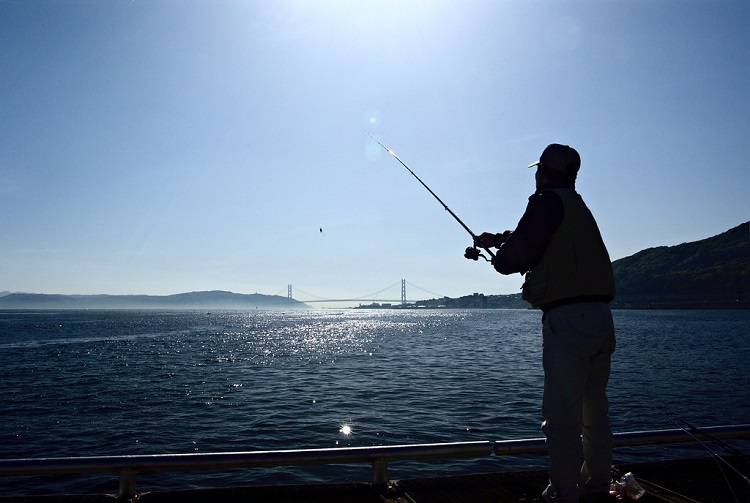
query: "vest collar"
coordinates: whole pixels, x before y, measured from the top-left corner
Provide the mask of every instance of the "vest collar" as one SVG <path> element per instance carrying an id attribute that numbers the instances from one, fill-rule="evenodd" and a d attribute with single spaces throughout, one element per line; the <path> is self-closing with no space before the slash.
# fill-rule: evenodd
<path id="1" fill-rule="evenodd" d="M 575 190 L 575 181 L 561 181 L 557 180 L 555 181 L 551 181 L 541 186 L 538 190 L 537 188 L 537 193 L 540 193 L 546 190 L 557 189 L 571 189 Z"/>

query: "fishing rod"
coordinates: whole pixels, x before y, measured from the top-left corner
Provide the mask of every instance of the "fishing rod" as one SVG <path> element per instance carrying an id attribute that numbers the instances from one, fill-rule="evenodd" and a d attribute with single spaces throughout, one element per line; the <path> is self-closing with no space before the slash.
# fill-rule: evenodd
<path id="1" fill-rule="evenodd" d="M 735 501 L 739 501 L 732 486 L 722 468 L 722 464 L 741 478 L 744 483 L 750 484 L 750 478 L 744 474 L 718 453 L 710 449 L 708 445 L 697 436 L 700 435 L 706 439 L 709 440 L 722 447 L 730 453 L 746 457 L 743 453 L 724 442 L 703 431 L 699 428 L 691 424 L 683 419 L 675 418 L 673 414 L 668 413 L 661 407 L 646 403 L 647 406 L 658 412 L 674 423 L 677 427 L 693 439 L 713 458 L 722 474 L 730 492 L 734 497 Z"/>
<path id="2" fill-rule="evenodd" d="M 418 181 L 470 235 L 475 240 L 477 237 L 471 230 L 422 180 L 390 149 L 368 131 L 366 131 L 369 136 L 392 156 Z M 493 252 L 487 248 L 483 248 L 491 258 L 488 258 L 477 249 L 476 245 L 466 248 L 464 257 L 476 261 L 480 257 L 491 263 L 495 256 Z"/>

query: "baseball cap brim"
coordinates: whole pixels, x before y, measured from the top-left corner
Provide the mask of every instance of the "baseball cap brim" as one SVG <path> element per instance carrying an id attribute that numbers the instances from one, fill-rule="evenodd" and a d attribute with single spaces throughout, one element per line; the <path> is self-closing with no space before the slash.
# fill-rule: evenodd
<path id="1" fill-rule="evenodd" d="M 544 150 L 538 160 L 528 166 L 529 168 L 537 166 L 541 164 L 547 169 L 573 174 L 577 173 L 580 167 L 580 157 L 576 150 L 567 145 L 557 144 L 550 144 Z"/>

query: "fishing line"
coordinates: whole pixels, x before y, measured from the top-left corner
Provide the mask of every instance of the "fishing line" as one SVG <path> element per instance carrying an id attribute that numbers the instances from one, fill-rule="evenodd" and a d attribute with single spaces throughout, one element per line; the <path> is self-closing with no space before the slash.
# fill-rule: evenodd
<path id="1" fill-rule="evenodd" d="M 681 430 L 693 438 L 708 451 L 711 452 L 709 448 L 695 435 L 699 435 L 721 447 L 731 454 L 743 457 L 747 457 L 747 455 L 738 449 L 731 446 L 721 439 L 715 437 L 681 418 L 677 418 L 675 413 L 663 407 L 646 404 L 651 408 L 663 415 L 677 426 Z M 741 473 L 738 473 L 746 482 L 750 484 L 750 479 Z"/>
<path id="2" fill-rule="evenodd" d="M 417 179 L 420 183 L 444 208 L 470 235 L 474 239 L 477 237 L 471 230 L 424 182 L 417 176 L 415 172 L 406 165 L 392 150 L 387 147 L 379 140 L 372 135 L 369 131 L 365 131 L 370 137 L 398 161 L 413 177 Z M 476 260 L 475 255 L 469 256 L 469 250 L 472 249 L 476 250 L 476 247 L 468 247 L 466 253 L 466 258 L 471 258 Z M 487 248 L 482 248 L 494 259 L 495 256 L 493 252 Z M 488 261 L 492 261 L 477 251 L 477 256 L 481 256 Z"/>
<path id="3" fill-rule="evenodd" d="M 744 454 L 731 447 L 708 434 L 701 431 L 700 429 L 681 419 L 679 420 L 666 412 L 659 407 L 646 403 L 646 405 L 663 415 L 673 423 L 681 430 L 695 440 L 715 461 L 723 477 L 729 490 L 737 502 L 739 501 L 725 472 L 722 468 L 722 463 L 742 479 L 745 483 L 750 484 L 750 479 L 720 455 L 709 448 L 709 446 L 695 435 L 692 431 L 688 431 L 688 428 L 718 444 L 733 453 L 740 453 L 744 458 Z"/>
<path id="4" fill-rule="evenodd" d="M 747 458 L 747 455 L 738 449 L 730 445 L 723 440 L 712 435 L 693 425 L 687 421 L 681 418 L 677 418 L 677 421 L 682 423 L 693 432 L 721 447 L 729 453 L 740 457 Z M 746 482 L 750 483 L 750 479 L 746 478 Z"/>

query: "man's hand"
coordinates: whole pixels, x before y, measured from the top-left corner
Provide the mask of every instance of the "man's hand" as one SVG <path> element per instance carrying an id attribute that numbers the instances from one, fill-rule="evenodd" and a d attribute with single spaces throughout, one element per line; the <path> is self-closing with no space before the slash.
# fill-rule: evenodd
<path id="1" fill-rule="evenodd" d="M 474 237 L 474 245 L 481 248 L 489 248 L 493 247 L 498 248 L 506 241 L 512 232 L 510 231 L 506 231 L 500 234 L 497 234 L 486 232 Z"/>
<path id="2" fill-rule="evenodd" d="M 486 232 L 474 237 L 474 246 L 482 248 L 489 248 L 495 246 L 495 239 L 496 235 L 493 233 Z"/>

